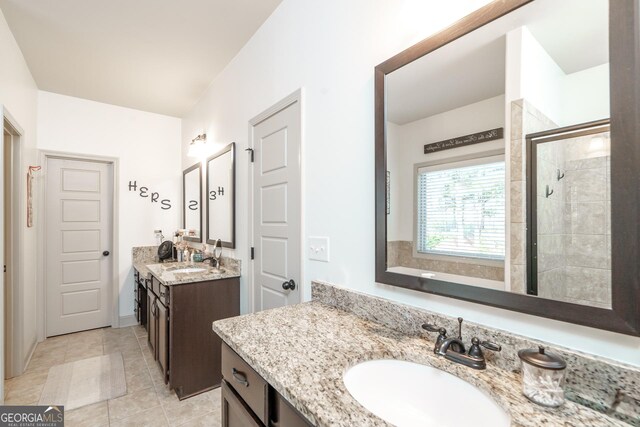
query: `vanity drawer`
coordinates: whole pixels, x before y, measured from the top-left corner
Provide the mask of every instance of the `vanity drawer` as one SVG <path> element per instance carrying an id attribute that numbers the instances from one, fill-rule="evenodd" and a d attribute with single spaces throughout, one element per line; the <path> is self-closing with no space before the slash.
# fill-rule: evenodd
<path id="1" fill-rule="evenodd" d="M 223 377 L 233 388 L 243 400 L 263 423 L 267 424 L 267 410 L 268 386 L 267 382 L 263 379 L 239 356 L 228 346 L 223 341 L 222 346 L 222 373 Z"/>
<path id="2" fill-rule="evenodd" d="M 169 287 L 163 285 L 156 277 L 152 276 L 151 277 L 152 291 L 165 305 L 169 305 Z"/>

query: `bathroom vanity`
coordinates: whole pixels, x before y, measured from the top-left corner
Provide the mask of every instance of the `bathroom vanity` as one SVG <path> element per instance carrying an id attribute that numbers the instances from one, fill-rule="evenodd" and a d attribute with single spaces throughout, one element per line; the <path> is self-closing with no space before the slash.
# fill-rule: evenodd
<path id="1" fill-rule="evenodd" d="M 211 332 L 210 326 L 212 321 L 240 315 L 240 299 L 239 270 L 231 269 L 213 270 L 204 264 L 182 263 L 167 263 L 159 264 L 140 262 L 134 262 L 135 288 L 135 312 L 140 324 L 147 328 L 149 348 L 165 381 L 176 393 L 180 400 L 219 386 L 222 380 L 220 354 L 221 339 Z"/>
<path id="2" fill-rule="evenodd" d="M 289 405 L 309 423 L 316 426 L 387 426 L 395 423 L 378 416 L 376 408 L 386 410 L 381 405 L 394 405 L 394 396 L 402 390 L 382 380 L 377 388 L 390 393 L 375 407 L 367 410 L 361 402 L 352 396 L 345 383 L 345 374 L 350 368 L 363 362 L 381 359 L 410 362 L 450 374 L 486 395 L 511 426 L 629 426 L 620 420 L 571 401 L 556 409 L 541 407 L 529 401 L 522 393 L 517 350 L 539 344 L 518 336 L 472 324 L 464 324 L 462 333 L 465 343 L 475 336 L 502 343 L 502 352 L 487 354 L 488 361 L 486 370 L 475 370 L 433 354 L 435 337 L 421 330 L 420 325 L 426 321 L 443 324 L 451 330 L 455 321 L 418 309 L 314 281 L 312 285 L 313 301 L 214 322 L 212 329 L 224 339 L 222 350 L 224 426 L 261 425 L 296 426 L 300 424 L 269 418 L 274 405 Z M 636 403 L 640 373 L 638 369 L 582 355 L 567 349 L 552 347 L 571 362 L 567 380 L 568 394 L 581 393 L 585 399 L 591 393 L 614 392 L 617 386 L 627 395 L 632 406 Z M 471 407 L 472 403 L 460 398 L 460 392 L 443 399 L 440 409 L 452 417 L 462 417 L 460 405 Z M 442 389 L 417 378 L 413 385 L 424 401 L 437 398 Z M 401 404 L 417 414 L 424 413 L 426 405 L 413 407 L 411 402 L 404 400 Z M 238 413 L 244 413 L 254 423 L 241 424 Z M 393 381 L 405 379 L 410 382 L 411 377 L 399 372 Z M 612 384 L 610 378 L 625 378 L 625 384 Z M 413 425 L 425 425 L 417 420 Z"/>
<path id="3" fill-rule="evenodd" d="M 243 359 L 223 342 L 222 347 L 222 427 L 269 426 L 304 427 L 311 426 L 304 417 L 300 414 Z"/>

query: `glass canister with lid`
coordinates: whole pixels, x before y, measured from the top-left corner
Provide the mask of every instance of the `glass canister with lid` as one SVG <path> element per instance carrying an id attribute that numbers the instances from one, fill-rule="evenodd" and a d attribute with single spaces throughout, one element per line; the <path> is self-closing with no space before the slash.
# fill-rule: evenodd
<path id="1" fill-rule="evenodd" d="M 552 352 L 546 350 L 542 345 L 535 349 L 527 349 L 518 351 L 518 355 L 522 362 L 523 394 L 533 402 L 548 407 L 557 407 L 562 405 L 565 401 L 563 386 L 564 382 L 566 363 L 560 356 Z"/>

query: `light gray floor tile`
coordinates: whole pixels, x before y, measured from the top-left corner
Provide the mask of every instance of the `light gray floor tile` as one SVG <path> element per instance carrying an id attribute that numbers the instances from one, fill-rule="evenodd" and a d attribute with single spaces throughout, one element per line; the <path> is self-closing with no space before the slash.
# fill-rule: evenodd
<path id="1" fill-rule="evenodd" d="M 65 412 L 65 427 L 95 427 L 108 426 L 109 424 L 108 407 L 107 401 L 104 401 Z"/>
<path id="2" fill-rule="evenodd" d="M 146 410 L 151 407 L 159 406 L 159 401 L 153 387 L 149 387 L 149 388 L 133 392 L 121 397 L 114 399 L 108 401 L 110 422 L 113 422 L 114 420 L 126 418 Z"/>

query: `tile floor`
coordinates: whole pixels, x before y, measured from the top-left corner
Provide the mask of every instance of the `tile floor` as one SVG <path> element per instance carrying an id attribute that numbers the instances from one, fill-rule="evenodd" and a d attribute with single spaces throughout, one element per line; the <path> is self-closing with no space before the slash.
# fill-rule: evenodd
<path id="1" fill-rule="evenodd" d="M 213 426 L 221 426 L 220 392 L 219 388 L 179 402 L 174 392 L 164 384 L 160 370 L 154 360 L 146 342 L 147 337 L 145 329 L 139 326 L 116 329 L 107 328 L 82 332 L 50 338 L 38 344 L 29 366 L 23 375 L 5 381 L 5 404 L 37 404 L 51 366 L 119 351 L 123 355 L 127 387 L 127 395 L 102 402 L 65 412 L 65 426 L 88 426 L 92 427 L 105 426 Z"/>

